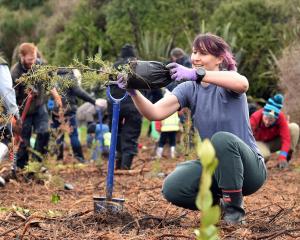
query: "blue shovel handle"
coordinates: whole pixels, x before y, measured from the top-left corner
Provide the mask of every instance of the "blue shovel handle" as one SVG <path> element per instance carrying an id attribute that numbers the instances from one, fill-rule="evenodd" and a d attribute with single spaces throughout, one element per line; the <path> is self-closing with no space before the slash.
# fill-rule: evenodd
<path id="1" fill-rule="evenodd" d="M 98 109 L 97 111 L 98 115 L 98 119 L 100 128 L 100 135 L 99 137 L 100 141 L 99 150 L 100 148 L 100 153 L 102 153 L 103 149 L 102 142 L 103 144 L 103 136 L 102 121 L 102 114 L 101 109 Z"/>
<path id="2" fill-rule="evenodd" d="M 119 119 L 120 105 L 121 101 L 125 99 L 128 95 L 126 91 L 125 95 L 121 98 L 119 99 L 113 98 L 110 92 L 110 88 L 109 85 L 106 89 L 106 93 L 110 101 L 112 101 L 113 105 L 112 123 L 111 136 L 110 150 L 109 152 L 108 171 L 106 181 L 106 197 L 109 202 L 112 198 L 113 187 L 114 177 L 114 171 L 115 155 L 117 140 L 118 125 Z"/>
<path id="3" fill-rule="evenodd" d="M 102 113 L 101 108 L 96 108 L 96 110 L 98 117 L 98 124 L 97 123 L 95 132 L 96 138 L 96 142 L 99 142 L 99 147 L 98 144 L 97 144 L 93 152 L 92 157 L 93 160 L 97 160 L 99 155 L 101 155 L 103 151 L 103 135 L 102 118 Z M 96 129 L 99 123 L 99 130 Z M 99 135 L 97 135 L 97 131 L 99 131 Z"/>

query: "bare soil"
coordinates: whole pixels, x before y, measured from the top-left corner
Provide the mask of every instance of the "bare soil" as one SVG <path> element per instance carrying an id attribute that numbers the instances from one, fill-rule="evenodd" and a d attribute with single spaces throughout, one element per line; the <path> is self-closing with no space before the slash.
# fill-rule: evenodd
<path id="1" fill-rule="evenodd" d="M 65 190 L 57 180 L 57 185 L 26 176 L 19 172 L 17 180 L 10 180 L 5 187 L 0 188 L 0 239 L 129 239 L 134 240 L 143 239 L 169 239 L 195 239 L 194 230 L 200 225 L 201 213 L 180 208 L 169 203 L 162 197 L 161 188 L 164 177 L 173 170 L 178 162 L 183 161 L 184 157 L 180 156 L 175 160 L 171 160 L 166 156 L 158 162 L 154 158 L 154 143 L 142 140 L 144 144 L 135 160 L 131 171 L 116 171 L 115 176 L 113 197 L 125 199 L 124 210 L 116 214 L 95 214 L 93 196 L 105 196 L 107 160 L 104 159 L 100 168 L 94 163 L 79 165 L 72 158 L 68 157 L 65 163 L 65 167 L 48 169 L 51 176 L 60 177 L 67 183 L 72 183 L 74 190 Z M 300 239 L 300 159 L 296 154 L 288 169 L 281 171 L 277 169 L 275 160 L 268 161 L 268 179 L 265 185 L 256 193 L 251 196 L 245 197 L 246 223 L 238 226 L 228 226 L 220 221 L 219 227 L 221 239 Z M 9 167 L 9 163 L 5 163 L 0 166 L 0 173 L 4 173 Z M 59 197 L 56 202 L 51 198 L 54 196 Z"/>

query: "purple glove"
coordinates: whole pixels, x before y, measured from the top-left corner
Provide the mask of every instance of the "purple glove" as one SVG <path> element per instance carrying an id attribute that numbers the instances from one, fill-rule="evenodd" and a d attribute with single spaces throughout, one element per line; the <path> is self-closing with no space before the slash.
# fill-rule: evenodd
<path id="1" fill-rule="evenodd" d="M 127 83 L 127 76 L 122 74 L 118 74 L 117 79 L 117 83 L 118 87 L 122 89 L 127 90 L 127 91 L 130 97 L 131 96 L 136 96 L 136 90 L 134 89 L 126 89 Z"/>
<path id="2" fill-rule="evenodd" d="M 126 76 L 122 74 L 118 74 L 117 79 L 117 83 L 118 87 L 122 89 L 126 89 L 127 83 L 127 78 Z"/>
<path id="3" fill-rule="evenodd" d="M 166 68 L 168 68 L 170 70 L 171 78 L 176 81 L 186 80 L 190 80 L 195 81 L 197 80 L 196 70 L 194 69 L 187 68 L 179 64 L 175 63 L 171 63 L 166 66 Z"/>

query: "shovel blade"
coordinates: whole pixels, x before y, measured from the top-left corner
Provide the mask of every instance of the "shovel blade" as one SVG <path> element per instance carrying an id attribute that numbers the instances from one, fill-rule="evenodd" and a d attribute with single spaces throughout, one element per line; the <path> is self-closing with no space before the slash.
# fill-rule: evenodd
<path id="1" fill-rule="evenodd" d="M 123 211 L 123 205 L 125 201 L 125 199 L 117 198 L 113 198 L 109 200 L 105 197 L 100 197 L 96 196 L 98 197 L 94 197 L 94 212 L 97 213 L 103 213 L 107 212 L 115 214 Z"/>

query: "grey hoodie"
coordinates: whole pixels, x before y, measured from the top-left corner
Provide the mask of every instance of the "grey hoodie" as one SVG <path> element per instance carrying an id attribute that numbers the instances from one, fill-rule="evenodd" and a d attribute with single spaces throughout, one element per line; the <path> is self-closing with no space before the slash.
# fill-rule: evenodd
<path id="1" fill-rule="evenodd" d="M 15 116 L 19 119 L 19 111 L 18 107 L 16 103 L 16 97 L 15 92 L 12 86 L 12 80 L 10 72 L 8 66 L 5 64 L 0 64 L 0 104 L 3 104 L 6 112 L 0 114 L 10 115 L 10 114 Z M 1 129 L 4 126 L 0 126 Z"/>

